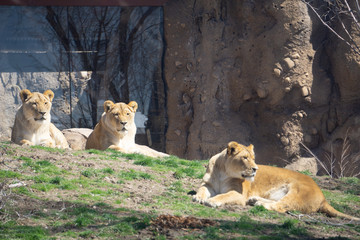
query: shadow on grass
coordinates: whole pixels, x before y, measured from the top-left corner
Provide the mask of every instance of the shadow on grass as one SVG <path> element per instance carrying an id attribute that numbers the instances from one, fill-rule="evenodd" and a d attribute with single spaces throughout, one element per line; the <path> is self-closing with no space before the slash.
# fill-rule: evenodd
<path id="1" fill-rule="evenodd" d="M 7 199 L 13 203 L 12 206 L 1 209 L 0 214 L 0 239 L 41 239 L 54 237 L 58 238 L 63 236 L 76 238 L 80 237 L 91 238 L 95 237 L 103 238 L 129 236 L 136 234 L 137 232 L 150 226 L 150 222 L 154 215 L 130 210 L 123 208 L 114 208 L 107 204 L 101 202 L 93 205 L 63 201 L 63 202 L 40 200 L 13 194 L 12 200 Z"/>
<path id="2" fill-rule="evenodd" d="M 107 204 L 101 202 L 93 205 L 73 202 L 51 201 L 35 199 L 21 195 L 14 195 L 11 200 L 14 204 L 10 207 L 3 208 L 0 212 L 0 239 L 24 239 L 79 238 L 113 239 L 122 238 L 132 238 L 143 239 L 147 238 L 158 239 L 168 238 L 201 239 L 234 239 L 238 238 L 273 239 L 314 239 L 307 232 L 294 221 L 290 220 L 281 224 L 264 223 L 251 219 L 248 215 L 243 215 L 235 221 L 225 221 L 221 220 L 217 221 L 215 225 L 211 226 L 192 228 L 172 228 L 165 226 L 160 226 L 153 223 L 156 218 L 155 214 L 121 208 L 115 208 Z"/>

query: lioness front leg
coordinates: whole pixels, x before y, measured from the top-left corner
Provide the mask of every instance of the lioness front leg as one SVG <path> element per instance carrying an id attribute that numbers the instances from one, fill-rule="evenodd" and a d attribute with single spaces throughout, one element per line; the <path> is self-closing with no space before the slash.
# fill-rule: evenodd
<path id="1" fill-rule="evenodd" d="M 202 185 L 197 192 L 197 194 L 193 196 L 193 201 L 195 201 L 199 203 L 203 203 L 208 199 L 211 197 L 211 192 L 213 192 L 211 188 L 209 186 L 205 185 Z"/>
<path id="2" fill-rule="evenodd" d="M 242 206 L 245 206 L 246 202 L 246 200 L 244 196 L 238 192 L 234 190 L 233 190 L 226 193 L 217 195 L 205 201 L 205 205 L 211 206 L 212 207 L 216 207 L 227 204 L 234 204 Z"/>

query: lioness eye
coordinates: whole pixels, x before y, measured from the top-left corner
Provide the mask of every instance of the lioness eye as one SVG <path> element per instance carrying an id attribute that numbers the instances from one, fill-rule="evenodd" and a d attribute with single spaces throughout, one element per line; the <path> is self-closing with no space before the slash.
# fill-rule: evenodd
<path id="1" fill-rule="evenodd" d="M 129 111 L 127 114 L 128 115 L 130 115 Z"/>

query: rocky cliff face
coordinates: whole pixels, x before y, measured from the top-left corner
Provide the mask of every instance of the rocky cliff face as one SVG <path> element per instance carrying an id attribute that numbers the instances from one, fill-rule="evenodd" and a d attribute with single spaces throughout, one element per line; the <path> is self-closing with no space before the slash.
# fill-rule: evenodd
<path id="1" fill-rule="evenodd" d="M 153 147 L 160 150 L 165 146 L 168 153 L 191 159 L 205 159 L 223 149 L 229 141 L 238 141 L 244 144 L 254 144 L 258 162 L 262 163 L 282 165 L 308 153 L 301 147 L 302 143 L 320 157 L 324 155 L 326 160 L 347 158 L 355 167 L 360 155 L 360 107 L 359 54 L 354 54 L 347 44 L 340 40 L 323 25 L 309 7 L 300 0 L 261 0 L 257 1 L 245 0 L 171 0 L 163 7 L 165 48 L 163 74 L 160 70 L 148 78 L 143 78 L 154 82 L 150 109 L 156 113 L 148 122 L 159 139 Z M 21 105 L 17 96 L 19 88 L 54 89 L 57 99 L 54 105 L 54 121 L 61 129 L 70 126 L 69 121 L 68 82 L 67 73 L 52 71 L 52 75 L 41 72 L 11 72 L 3 71 L 0 75 L 2 84 L 0 100 L 8 103 L 0 107 L 8 117 L 3 119 L 0 128 L 2 136 L 9 135 L 16 106 Z M 73 72 L 75 95 L 73 100 L 74 119 L 92 111 L 87 107 L 88 99 L 85 87 L 88 78 Z M 344 23 L 354 41 L 360 43 L 359 30 L 351 20 Z M 317 9 L 326 10 L 326 1 L 319 0 Z M 340 34 L 343 30 L 341 25 L 333 22 L 333 26 Z M 75 127 L 83 127 L 83 123 L 75 121 Z M 122 86 L 118 80 L 112 79 L 116 86 Z M 103 85 L 106 91 L 114 90 Z"/>
<path id="2" fill-rule="evenodd" d="M 168 1 L 164 9 L 165 34 L 167 45 L 165 60 L 165 76 L 168 87 L 168 128 L 166 136 L 167 152 L 190 159 L 207 158 L 226 146 L 227 141 L 235 140 L 247 144 L 254 143 L 258 161 L 264 163 L 283 165 L 287 161 L 302 155 L 301 142 L 315 151 L 321 148 L 330 149 L 332 141 L 344 142 L 347 128 L 351 128 L 351 144 L 354 153 L 358 151 L 358 109 L 360 87 L 358 79 L 359 61 L 349 48 L 328 31 L 302 1 L 287 0 L 257 1 L 225 1 L 193 0 L 179 1 Z"/>

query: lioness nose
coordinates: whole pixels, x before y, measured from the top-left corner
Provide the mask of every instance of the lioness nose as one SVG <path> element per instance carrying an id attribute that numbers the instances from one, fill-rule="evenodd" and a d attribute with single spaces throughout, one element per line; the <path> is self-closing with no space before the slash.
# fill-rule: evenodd
<path id="1" fill-rule="evenodd" d="M 41 115 L 45 115 L 47 113 L 45 112 L 39 112 Z"/>
<path id="2" fill-rule="evenodd" d="M 121 124 L 125 126 L 127 123 L 128 122 L 120 122 Z"/>

